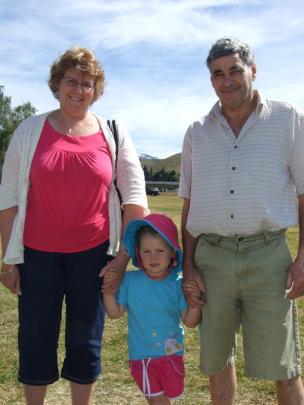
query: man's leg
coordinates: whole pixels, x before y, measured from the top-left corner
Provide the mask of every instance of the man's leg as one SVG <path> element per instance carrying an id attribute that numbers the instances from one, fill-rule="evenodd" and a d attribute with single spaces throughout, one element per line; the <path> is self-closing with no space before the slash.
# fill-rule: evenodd
<path id="1" fill-rule="evenodd" d="M 79 384 L 72 382 L 71 381 L 70 388 L 71 386 L 71 391 L 72 405 L 89 405 L 94 391 L 95 385 L 95 383 L 91 384 Z"/>
<path id="2" fill-rule="evenodd" d="M 304 391 L 303 384 L 301 379 L 298 375 L 297 377 L 286 380 L 276 381 L 277 391 L 278 405 L 304 405 Z"/>
<path id="3" fill-rule="evenodd" d="M 291 257 L 283 234 L 275 233 L 264 235 L 269 242 L 263 246 L 254 248 L 255 241 L 249 249 L 244 257 L 246 273 L 246 278 L 242 292 L 243 300 L 243 342 L 245 362 L 245 373 L 248 377 L 276 381 L 278 404 L 283 405 L 304 405 L 303 398 L 303 387 L 300 378 L 295 376 L 300 375 L 300 360 L 301 354 L 298 327 L 296 302 L 287 299 L 285 289 L 286 274 L 291 262 Z"/>
<path id="4" fill-rule="evenodd" d="M 24 384 L 24 395 L 26 403 L 26 405 L 43 405 L 45 396 L 46 395 L 47 387 L 46 385 L 42 386 L 36 386 Z"/>
<path id="5" fill-rule="evenodd" d="M 237 384 L 235 369 L 233 364 L 227 367 L 222 371 L 216 374 L 209 376 L 210 389 L 212 401 L 213 405 L 235 405 L 235 399 Z"/>
<path id="6" fill-rule="evenodd" d="M 206 301 L 204 308 L 202 321 L 199 328 L 200 332 L 200 362 L 201 370 L 209 376 L 212 403 L 216 405 L 231 405 L 235 403 L 235 398 L 237 385 L 234 362 L 234 358 L 236 347 L 236 335 L 241 323 L 241 308 L 239 294 L 239 274 L 242 269 L 239 259 L 240 255 L 236 253 L 235 238 L 222 239 L 211 235 L 201 235 L 196 248 L 195 259 L 196 265 L 204 280 L 207 290 L 205 295 Z"/>

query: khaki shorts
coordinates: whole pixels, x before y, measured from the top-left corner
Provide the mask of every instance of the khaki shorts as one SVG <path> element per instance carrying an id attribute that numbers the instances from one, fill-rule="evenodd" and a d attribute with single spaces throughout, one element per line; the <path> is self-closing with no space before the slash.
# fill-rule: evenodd
<path id="1" fill-rule="evenodd" d="M 250 377 L 274 380 L 280 380 L 289 379 L 300 374 L 300 350 L 296 306 L 295 301 L 289 300 L 286 296 L 285 286 L 286 274 L 292 261 L 283 231 L 261 233 L 248 237 L 223 237 L 213 234 L 201 235 L 198 242 L 195 255 L 195 262 L 206 284 L 206 304 L 203 310 L 203 318 L 200 326 L 201 364 L 202 371 L 208 374 L 216 374 L 233 362 L 235 353 L 237 333 L 242 326 L 243 343 L 245 366 L 245 374 Z"/>

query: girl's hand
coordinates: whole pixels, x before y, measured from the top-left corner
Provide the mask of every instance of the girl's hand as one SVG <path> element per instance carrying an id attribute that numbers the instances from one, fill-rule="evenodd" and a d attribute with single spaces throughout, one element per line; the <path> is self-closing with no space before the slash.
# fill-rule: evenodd
<path id="1" fill-rule="evenodd" d="M 200 274 L 196 268 L 193 263 L 186 260 L 184 260 L 183 265 L 183 291 L 187 302 L 190 307 L 202 308 L 205 302 L 204 296 L 206 292 L 206 288 L 203 280 Z M 195 288 L 193 282 L 197 285 L 200 291 L 200 294 L 192 294 L 193 288 Z M 185 288 L 185 286 L 186 285 L 189 287 Z"/>
<path id="2" fill-rule="evenodd" d="M 108 292 L 111 286 L 114 286 L 119 285 L 120 280 L 119 273 L 118 269 L 115 267 L 111 267 L 107 269 L 103 278 L 102 292 L 105 294 L 113 295 L 115 293 L 111 291 L 109 292 Z"/>
<path id="3" fill-rule="evenodd" d="M 129 260 L 129 257 L 122 253 L 117 255 L 113 260 L 109 261 L 105 267 L 103 267 L 99 275 L 100 277 L 104 277 L 102 288 L 102 292 L 105 294 L 115 294 L 120 285 Z"/>
<path id="4" fill-rule="evenodd" d="M 184 283 L 184 290 L 188 291 L 190 294 L 196 297 L 201 297 L 201 291 L 199 286 L 197 282 L 193 280 L 191 280 L 189 281 Z"/>
<path id="5" fill-rule="evenodd" d="M 183 284 L 183 290 L 188 302 L 188 305 L 191 307 L 200 309 L 204 306 L 204 302 L 202 298 L 202 292 L 198 283 L 194 280 L 188 280 L 190 281 L 185 281 Z"/>

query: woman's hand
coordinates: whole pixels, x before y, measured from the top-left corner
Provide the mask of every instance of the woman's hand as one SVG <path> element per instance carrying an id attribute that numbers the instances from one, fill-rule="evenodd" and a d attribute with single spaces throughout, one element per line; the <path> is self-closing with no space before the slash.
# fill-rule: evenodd
<path id="1" fill-rule="evenodd" d="M 0 279 L 1 283 L 13 293 L 18 295 L 22 294 L 20 286 L 20 278 L 19 271 L 16 265 L 12 265 L 3 263 L 0 275 Z"/>
<path id="2" fill-rule="evenodd" d="M 105 294 L 111 294 L 111 295 L 115 294 L 120 285 L 129 260 L 129 256 L 122 252 L 119 253 L 115 258 L 108 262 L 106 266 L 100 272 L 99 276 L 104 278 L 102 286 L 102 292 Z M 105 276 L 109 271 L 109 274 L 106 278 Z"/>
<path id="3" fill-rule="evenodd" d="M 102 292 L 106 294 L 115 294 L 121 282 L 123 277 L 130 258 L 126 253 L 121 243 L 121 245 L 118 254 L 115 258 L 108 262 L 106 266 L 102 269 L 99 275 L 101 277 L 103 277 L 109 269 L 114 269 L 117 271 L 118 277 L 113 280 L 109 280 L 103 279 Z M 123 235 L 127 225 L 131 220 L 138 219 L 143 217 L 145 213 L 145 207 L 135 204 L 125 204 L 123 207 L 123 216 L 122 220 L 123 224 L 121 232 L 122 236 Z"/>
<path id="4" fill-rule="evenodd" d="M 14 206 L 0 211 L 0 230 L 2 250 L 2 258 L 4 258 L 10 238 L 14 221 L 18 211 L 18 207 Z M 10 290 L 13 294 L 21 295 L 20 283 L 19 272 L 17 267 L 13 264 L 7 264 L 2 261 L 2 267 L 0 273 L 0 280 L 4 286 Z"/>
<path id="5" fill-rule="evenodd" d="M 111 294 L 106 291 L 110 289 L 108 288 L 104 289 L 104 285 L 109 286 L 114 286 L 119 285 L 120 281 L 120 275 L 119 270 L 115 267 L 108 267 L 106 270 L 104 275 L 103 276 L 103 283 L 102 290 L 105 295 L 113 295 L 111 292 Z"/>

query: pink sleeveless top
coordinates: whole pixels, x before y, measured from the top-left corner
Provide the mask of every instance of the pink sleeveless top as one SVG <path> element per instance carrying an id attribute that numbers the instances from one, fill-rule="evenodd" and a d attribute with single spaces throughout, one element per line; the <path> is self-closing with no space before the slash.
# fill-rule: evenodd
<path id="1" fill-rule="evenodd" d="M 24 234 L 24 245 L 37 250 L 52 252 L 78 252 L 92 248 L 106 241 L 109 237 L 109 222 L 108 209 L 109 189 L 112 178 L 112 169 L 111 154 L 102 131 L 85 137 L 69 136 L 64 135 L 54 130 L 46 119 L 32 162 L 30 172 L 30 184 Z"/>

